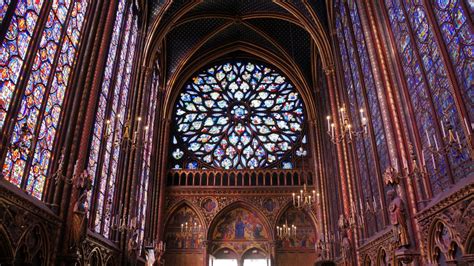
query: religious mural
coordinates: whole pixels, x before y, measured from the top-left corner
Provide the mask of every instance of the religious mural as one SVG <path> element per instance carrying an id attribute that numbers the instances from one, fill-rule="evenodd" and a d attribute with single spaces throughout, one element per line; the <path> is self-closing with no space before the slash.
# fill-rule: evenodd
<path id="1" fill-rule="evenodd" d="M 241 208 L 237 208 L 221 216 L 216 226 L 212 235 L 213 240 L 237 241 L 260 240 L 264 240 L 268 239 L 268 234 L 260 220 L 256 214 L 245 209 Z"/>
<path id="2" fill-rule="evenodd" d="M 201 248 L 201 243 L 204 238 L 204 231 L 203 227 L 198 218 L 197 214 L 189 207 L 185 205 L 176 210 L 171 216 L 168 222 L 166 229 L 165 236 L 167 248 L 172 249 L 194 249 Z M 188 224 L 188 229 L 183 225 Z"/>
<path id="3" fill-rule="evenodd" d="M 290 225 L 295 225 L 297 228 L 295 237 L 285 238 L 278 242 L 278 249 L 309 249 L 314 250 L 316 239 L 316 235 L 312 221 L 312 218 L 304 212 L 291 207 L 281 216 L 277 225 L 281 226 L 284 224 Z"/>

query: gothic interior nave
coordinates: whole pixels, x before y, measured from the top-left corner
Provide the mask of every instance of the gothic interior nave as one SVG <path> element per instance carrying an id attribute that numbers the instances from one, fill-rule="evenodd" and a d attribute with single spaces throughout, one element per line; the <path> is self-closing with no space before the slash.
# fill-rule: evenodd
<path id="1" fill-rule="evenodd" d="M 0 0 L 0 257 L 0 265 L 51 265 L 244 266 L 378 265 L 474 265 L 474 69 L 474 2 L 470 0 L 33 0 Z"/>

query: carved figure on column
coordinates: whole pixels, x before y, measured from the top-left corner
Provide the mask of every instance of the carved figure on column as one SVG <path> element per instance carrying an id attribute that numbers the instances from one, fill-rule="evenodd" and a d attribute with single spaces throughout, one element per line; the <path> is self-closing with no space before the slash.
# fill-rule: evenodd
<path id="1" fill-rule="evenodd" d="M 342 257 L 345 262 L 349 262 L 351 261 L 352 253 L 352 249 L 350 240 L 348 236 L 347 230 L 349 229 L 349 223 L 347 219 L 345 218 L 343 214 L 341 214 L 338 221 L 338 226 L 340 230 L 341 234 L 341 243 Z"/>
<path id="2" fill-rule="evenodd" d="M 85 239 L 87 230 L 87 217 L 88 209 L 87 192 L 91 189 L 92 185 L 92 180 L 87 170 L 84 170 L 78 177 L 73 179 L 74 181 L 74 187 L 79 190 L 79 196 L 74 204 L 73 209 L 73 215 L 72 222 L 70 230 L 70 239 L 71 243 L 70 245 L 71 249 L 79 248 L 81 243 Z"/>
<path id="3" fill-rule="evenodd" d="M 409 236 L 407 223 L 405 205 L 402 199 L 399 197 L 394 189 L 390 189 L 387 193 L 388 199 L 389 197 L 390 202 L 388 210 L 389 212 L 390 222 L 392 226 L 393 239 L 396 249 L 409 246 L 410 244 L 410 236 Z"/>

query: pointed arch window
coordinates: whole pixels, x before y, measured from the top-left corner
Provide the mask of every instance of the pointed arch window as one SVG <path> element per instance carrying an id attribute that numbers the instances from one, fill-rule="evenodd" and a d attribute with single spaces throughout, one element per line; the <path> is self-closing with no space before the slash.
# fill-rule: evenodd
<path id="1" fill-rule="evenodd" d="M 449 58 L 444 58 L 441 43 L 435 36 L 435 27 L 427 12 L 427 8 L 421 1 L 405 0 L 385 0 L 385 5 L 394 40 L 400 40 L 395 43 L 406 80 L 409 97 L 415 116 L 417 129 L 427 158 L 426 162 L 433 192 L 438 193 L 472 172 L 472 165 L 470 161 L 469 151 L 465 149 L 460 153 L 444 155 L 440 154 L 431 154 L 428 147 L 435 143 L 444 146 L 442 129 L 445 123 L 449 123 L 458 134 L 462 141 L 467 138 L 463 129 L 463 123 L 459 108 L 456 104 L 454 94 L 456 89 L 453 85 L 453 80 L 447 75 L 448 71 Z M 468 60 L 472 63 L 471 59 L 464 57 L 461 69 L 469 68 Z M 460 46 L 463 40 L 456 37 L 449 45 Z M 469 95 L 472 85 L 469 90 L 462 90 Z M 470 102 L 472 98 L 467 97 L 464 101 Z M 465 14 L 461 13 L 461 23 Z M 467 77 L 467 81 L 472 80 L 472 77 Z M 456 6 L 456 1 L 450 1 Z M 471 28 L 469 34 L 473 34 Z M 472 110 L 472 106 L 467 106 Z M 456 53 L 457 50 L 450 53 Z"/>
<path id="2" fill-rule="evenodd" d="M 88 195 L 90 204 L 90 225 L 92 230 L 109 238 L 112 219 L 115 214 L 113 209 L 116 190 L 115 185 L 117 180 L 119 165 L 119 161 L 122 149 L 122 139 L 128 137 L 130 125 L 130 119 L 127 115 L 129 93 L 131 84 L 133 65 L 136 47 L 138 30 L 138 23 L 137 16 L 130 1 L 121 0 L 119 3 L 106 65 L 103 78 L 102 89 L 99 97 L 88 163 L 88 172 L 94 176 L 92 192 Z"/>
<path id="3" fill-rule="evenodd" d="M 148 105 L 150 107 L 146 111 L 146 117 L 144 130 L 143 132 L 144 136 L 142 156 L 142 164 L 137 195 L 137 214 L 136 214 L 139 231 L 139 243 L 143 243 L 144 237 L 145 221 L 148 203 L 148 192 L 151 173 L 151 163 L 153 147 L 153 139 L 155 124 L 155 118 L 157 107 L 159 85 L 159 74 L 156 68 L 152 77 L 153 82 L 149 96 L 150 101 Z"/>
<path id="4" fill-rule="evenodd" d="M 382 112 L 378 98 L 379 97 L 372 71 L 372 67 L 366 45 L 365 38 L 357 9 L 356 1 L 336 1 L 336 26 L 342 65 L 344 74 L 344 80 L 347 91 L 350 109 L 352 114 L 358 114 L 360 109 L 364 110 L 369 118 L 370 122 L 370 134 L 373 138 L 356 139 L 355 144 L 355 148 L 357 152 L 358 162 L 357 167 L 362 184 L 361 188 L 363 195 L 360 196 L 365 200 L 359 203 L 360 208 L 364 208 L 366 199 L 370 199 L 379 198 L 384 196 L 384 192 L 379 188 L 377 179 L 381 180 L 381 173 L 389 166 L 388 147 L 383 124 L 381 112 Z M 375 217 L 376 223 L 381 227 L 382 217 Z M 369 230 L 373 230 L 370 234 L 375 233 L 376 226 L 372 226 Z M 362 121 L 356 121 L 355 126 L 360 127 Z M 352 119 L 360 119 L 359 115 L 354 115 Z"/>
<path id="5" fill-rule="evenodd" d="M 76 62 L 80 41 L 83 31 L 86 14 L 89 5 L 87 0 L 80 0 L 28 1 L 8 1 L 0 10 L 1 27 L 7 29 L 4 35 L 0 35 L 1 46 L 0 51 L 0 128 L 4 136 L 8 136 L 7 148 L 1 153 L 3 166 L 2 173 L 5 179 L 37 198 L 41 199 L 47 176 L 54 142 L 63 108 L 63 104 L 72 73 Z M 32 36 L 39 36 L 36 41 Z M 8 12 L 12 12 L 8 18 Z"/>

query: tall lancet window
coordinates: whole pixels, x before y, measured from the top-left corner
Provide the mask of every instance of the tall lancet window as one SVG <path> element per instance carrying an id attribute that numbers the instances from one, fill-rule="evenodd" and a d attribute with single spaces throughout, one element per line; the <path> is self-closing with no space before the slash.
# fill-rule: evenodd
<path id="1" fill-rule="evenodd" d="M 270 66 L 258 63 L 237 61 L 214 65 L 197 73 L 184 87 L 176 102 L 174 122 L 176 126 L 172 141 L 171 155 L 172 159 L 171 165 L 173 169 L 254 169 L 260 168 L 281 169 L 294 169 L 295 159 L 306 155 L 304 127 L 306 118 L 301 96 L 288 79 Z"/>
<path id="2" fill-rule="evenodd" d="M 1 27 L 8 27 L 4 35 L 0 35 L 0 128 L 4 136 L 9 136 L 7 148 L 3 150 L 0 158 L 4 159 L 2 173 L 5 179 L 16 185 L 35 197 L 41 199 L 47 178 L 54 143 L 63 108 L 63 104 L 74 68 L 84 24 L 88 5 L 88 0 L 78 0 L 30 1 L 20 0 L 4 2 L 0 9 L 0 17 Z M 38 41 L 31 38 L 38 33 Z"/>
<path id="3" fill-rule="evenodd" d="M 155 123 L 155 117 L 157 106 L 159 85 L 159 75 L 156 69 L 153 75 L 153 83 L 150 92 L 147 97 L 150 101 L 148 105 L 148 109 L 146 112 L 146 117 L 144 131 L 144 136 L 142 156 L 142 167 L 137 194 L 137 214 L 136 214 L 139 231 L 139 243 L 143 243 L 145 224 L 145 220 L 148 203 L 148 191 L 149 187 L 148 184 L 150 180 L 151 170 L 151 164 L 153 145 L 153 139 Z"/>
<path id="4" fill-rule="evenodd" d="M 91 228 L 96 232 L 109 237 L 112 213 L 112 208 L 114 204 L 115 188 L 123 139 L 129 137 L 130 119 L 127 115 L 128 99 L 132 74 L 132 68 L 135 56 L 138 28 L 137 17 L 130 2 L 123 0 L 119 3 L 105 71 L 103 78 L 102 90 L 100 94 L 92 139 L 88 165 L 88 171 L 94 176 L 92 192 L 89 196 L 90 204 L 90 216 Z"/>
<path id="5" fill-rule="evenodd" d="M 427 7 L 421 1 L 403 0 L 384 0 L 390 24 L 398 53 L 406 79 L 409 96 L 415 117 L 419 136 L 421 140 L 433 192 L 437 193 L 449 187 L 453 183 L 472 172 L 472 165 L 469 161 L 469 151 L 465 148 L 461 153 L 455 152 L 445 153 L 431 153 L 429 146 L 442 148 L 448 143 L 445 137 L 447 124 L 451 125 L 461 141 L 465 141 L 466 137 L 463 127 L 463 119 L 460 114 L 459 107 L 455 101 L 455 86 L 456 78 L 450 80 L 448 68 L 451 61 L 443 55 L 443 40 L 439 40 L 435 35 L 435 26 L 427 11 Z M 457 37 L 448 44 L 463 47 L 463 53 L 469 54 L 469 45 L 464 45 L 465 39 L 459 37 L 459 33 Z M 461 66 L 464 70 L 472 66 L 472 60 L 464 56 L 460 56 L 464 61 Z M 459 27 L 463 27 L 463 22 L 466 18 L 465 13 L 459 13 Z M 462 85 L 466 81 L 472 81 L 472 77 L 466 77 L 464 73 Z M 465 94 L 472 93 L 472 83 L 468 90 L 463 90 Z M 472 96 L 462 100 L 468 103 L 472 102 Z M 472 105 L 467 107 L 472 113 Z M 455 53 L 459 50 L 454 50 L 449 53 Z M 456 31 L 452 30 L 452 34 L 456 35 Z M 472 29 L 468 33 L 472 36 Z M 456 6 L 455 1 L 450 2 Z M 473 74 L 471 70 L 468 76 Z M 448 23 L 443 26 L 449 27 Z M 463 32 L 467 30 L 467 25 Z"/>
<path id="6" fill-rule="evenodd" d="M 369 129 L 369 136 L 374 136 L 362 139 L 356 139 L 355 144 L 358 160 L 358 170 L 362 185 L 361 186 L 363 195 L 361 195 L 362 201 L 357 203 L 362 208 L 366 207 L 368 200 L 371 204 L 374 200 L 384 196 L 384 191 L 379 187 L 377 179 L 381 180 L 381 174 L 389 165 L 388 150 L 379 102 L 371 65 L 366 45 L 365 38 L 356 5 L 356 1 L 336 1 L 336 20 L 337 36 L 339 43 L 339 48 L 342 56 L 341 61 L 344 72 L 344 81 L 348 95 L 349 105 L 348 107 L 353 115 L 352 119 L 356 120 L 354 124 L 358 128 L 362 123 L 359 116 L 360 109 L 366 112 L 370 122 Z M 378 223 L 382 223 L 381 217 L 374 217 Z M 357 132 L 364 129 L 356 128 Z M 373 225 L 369 230 L 376 229 Z"/>

